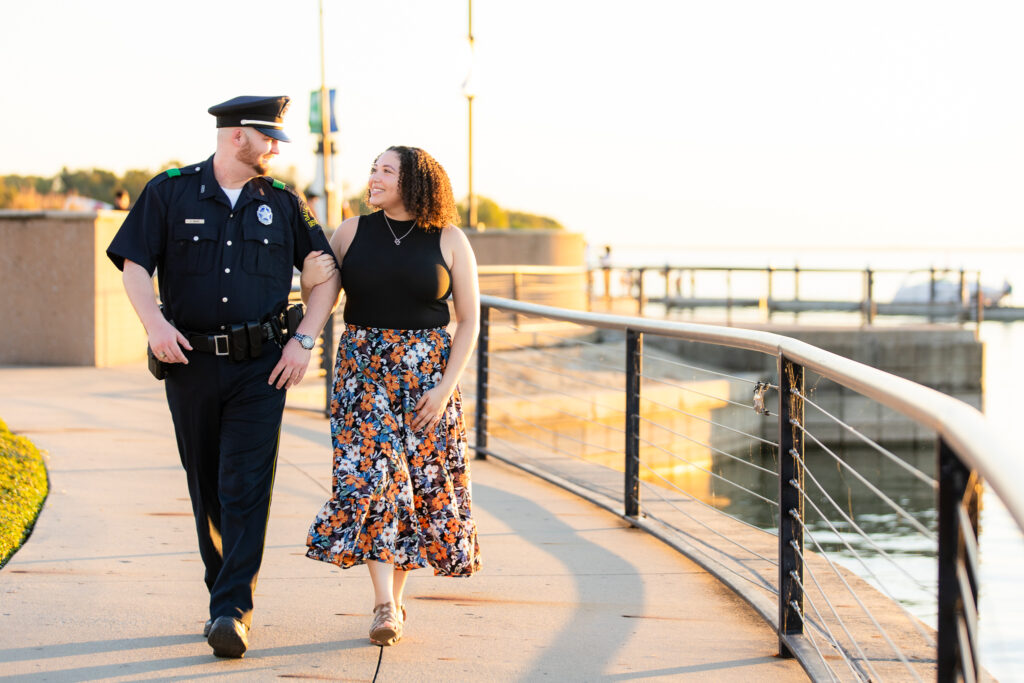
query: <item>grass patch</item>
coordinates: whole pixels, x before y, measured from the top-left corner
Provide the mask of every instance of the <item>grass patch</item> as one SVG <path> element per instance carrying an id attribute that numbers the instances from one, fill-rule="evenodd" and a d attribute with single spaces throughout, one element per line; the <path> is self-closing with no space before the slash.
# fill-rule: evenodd
<path id="1" fill-rule="evenodd" d="M 0 568 L 2 568 L 26 539 L 31 531 L 48 493 L 48 478 L 41 453 L 28 439 L 11 433 L 4 422 L 0 419 Z"/>

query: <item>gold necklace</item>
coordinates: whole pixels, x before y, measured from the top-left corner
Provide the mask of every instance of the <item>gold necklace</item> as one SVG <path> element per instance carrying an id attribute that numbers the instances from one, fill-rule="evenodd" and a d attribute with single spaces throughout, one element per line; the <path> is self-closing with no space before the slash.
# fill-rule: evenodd
<path id="1" fill-rule="evenodd" d="M 400 245 L 402 240 L 406 238 L 412 231 L 416 226 L 416 221 L 414 220 L 408 231 L 401 237 L 398 237 L 392 228 L 388 219 L 386 215 L 382 211 L 386 224 L 394 239 L 394 243 L 397 245 Z"/>

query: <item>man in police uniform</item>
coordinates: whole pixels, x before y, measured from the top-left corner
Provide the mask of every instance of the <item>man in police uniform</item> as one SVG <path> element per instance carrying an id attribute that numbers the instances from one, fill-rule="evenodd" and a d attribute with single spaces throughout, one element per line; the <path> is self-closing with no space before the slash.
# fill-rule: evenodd
<path id="1" fill-rule="evenodd" d="M 305 318 L 284 333 L 282 315 L 291 287 L 293 266 L 301 269 L 305 259 L 332 253 L 322 230 L 302 199 L 282 183 L 265 176 L 269 160 L 278 152 L 278 141 L 289 141 L 281 127 L 289 97 L 238 97 L 208 109 L 218 123 L 216 152 L 207 160 L 158 175 L 148 183 L 106 252 L 122 271 L 125 289 L 148 334 L 149 346 L 164 368 L 166 392 L 189 489 L 210 596 L 210 618 L 203 632 L 217 657 L 241 657 L 247 648 L 253 608 L 253 592 L 262 558 L 286 389 L 300 382 L 310 360 L 310 351 L 337 300 L 341 281 L 337 274 L 311 291 Z M 152 274 L 159 270 L 160 309 L 153 291 Z"/>

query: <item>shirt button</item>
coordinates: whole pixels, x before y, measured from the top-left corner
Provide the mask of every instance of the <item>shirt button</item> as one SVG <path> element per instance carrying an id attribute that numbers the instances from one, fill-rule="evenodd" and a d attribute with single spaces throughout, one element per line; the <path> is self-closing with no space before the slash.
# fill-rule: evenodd
<path id="1" fill-rule="evenodd" d="M 222 330 L 226 330 L 226 325 L 221 325 L 220 328 Z"/>
<path id="2" fill-rule="evenodd" d="M 197 172 L 201 170 L 199 166 L 196 166 L 195 168 L 195 172 L 196 170 Z"/>
<path id="3" fill-rule="evenodd" d="M 222 302 L 227 303 L 228 301 L 228 297 L 223 297 L 222 300 Z"/>
<path id="4" fill-rule="evenodd" d="M 263 240 L 264 244 L 268 244 L 269 240 L 266 238 Z"/>
<path id="5" fill-rule="evenodd" d="M 227 246 L 231 246 L 232 245 L 232 241 L 230 240 L 229 239 L 226 243 Z"/>
<path id="6" fill-rule="evenodd" d="M 229 273 L 231 272 L 230 268 L 225 268 L 225 273 Z"/>
<path id="7" fill-rule="evenodd" d="M 199 239 L 199 237 L 197 235 L 193 237 L 193 241 L 198 241 Z"/>
<path id="8" fill-rule="evenodd" d="M 234 216 L 234 214 L 232 213 L 228 216 L 231 218 L 235 217 Z"/>

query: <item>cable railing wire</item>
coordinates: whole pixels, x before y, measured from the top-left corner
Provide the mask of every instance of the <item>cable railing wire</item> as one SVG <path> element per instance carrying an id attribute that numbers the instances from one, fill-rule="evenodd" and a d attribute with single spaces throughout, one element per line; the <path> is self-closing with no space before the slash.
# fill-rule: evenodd
<path id="1" fill-rule="evenodd" d="M 552 375 L 565 378 L 578 383 L 596 387 L 609 391 L 619 392 L 621 387 L 613 387 L 563 373 L 558 372 L 546 366 L 541 369 Z M 537 365 L 531 365 L 527 363 L 519 361 L 515 361 L 505 358 L 495 357 L 495 359 L 507 364 L 520 367 L 526 367 L 536 369 Z"/>
<path id="2" fill-rule="evenodd" d="M 869 578 L 873 580 L 879 589 L 890 601 L 896 605 L 927 644 L 932 647 L 936 646 L 935 640 L 921 628 L 916 617 L 910 613 L 906 607 L 894 597 L 886 585 L 879 578 L 856 549 L 851 546 L 803 489 L 794 479 L 789 482 L 800 492 L 804 499 L 825 522 L 836 536 L 841 540 L 848 550 L 859 563 Z M 807 526 L 802 525 L 817 548 L 818 552 L 829 565 L 840 580 L 872 621 L 874 620 L 866 606 L 860 602 L 854 590 L 835 566 L 829 554 L 811 534 Z"/>
<path id="3" fill-rule="evenodd" d="M 706 473 L 713 477 L 726 483 L 759 499 L 777 508 L 779 503 L 770 499 L 735 482 L 701 466 L 640 436 L 639 441 L 645 444 L 689 465 L 694 468 Z M 696 443 L 703 446 L 707 445 Z"/>
<path id="4" fill-rule="evenodd" d="M 763 581 L 760 583 L 727 566 L 723 565 L 712 556 L 696 546 L 693 546 L 695 550 L 703 555 L 709 560 L 714 561 L 724 569 L 734 574 L 739 578 L 744 580 L 764 590 L 773 595 L 777 595 L 778 593 L 775 587 Z M 500 437 L 495 437 L 496 440 L 504 443 L 509 450 L 514 454 L 525 460 L 540 463 L 538 459 L 517 448 L 507 439 Z M 669 505 L 692 520 L 700 524 L 700 522 L 684 511 L 675 506 L 659 492 L 659 495 L 665 503 Z M 657 520 L 665 527 L 679 533 L 681 532 L 670 524 L 668 524 L 661 520 Z M 575 457 L 570 453 L 562 451 L 571 457 Z M 766 559 L 767 562 L 775 564 L 772 560 Z M 702 501 L 694 499 L 695 502 L 702 503 Z M 652 520 L 658 518 L 651 516 Z M 726 537 L 725 540 L 732 541 Z M 545 467 L 541 463 L 540 467 Z M 736 520 L 742 522 L 742 520 Z"/>
<path id="5" fill-rule="evenodd" d="M 567 360 L 565 354 L 560 354 L 545 350 L 539 347 L 531 347 L 508 342 L 508 348 L 503 348 L 502 351 L 512 350 L 529 352 L 547 356 L 552 356 L 558 359 Z M 602 369 L 616 372 L 620 374 L 624 372 L 623 367 L 610 364 L 601 363 L 597 361 L 589 360 L 583 360 L 575 358 L 578 363 L 596 367 Z"/>
<path id="6" fill-rule="evenodd" d="M 817 445 L 848 471 L 899 515 L 905 519 L 914 529 L 933 542 L 937 542 L 937 536 L 929 530 L 897 503 L 890 498 L 864 477 L 851 465 L 843 460 L 796 420 L 791 420 L 791 424 L 797 427 Z"/>
<path id="7" fill-rule="evenodd" d="M 620 450 L 595 444 L 573 437 L 561 432 L 539 425 L 521 417 L 515 416 L 509 413 L 505 413 L 509 416 L 532 427 L 564 439 L 604 452 L 618 454 Z M 510 427 L 511 425 L 504 425 Z"/>
<path id="8" fill-rule="evenodd" d="M 740 548 L 773 566 L 778 566 L 777 560 L 766 557 L 754 550 L 727 536 L 676 506 L 657 489 L 649 485 L 647 489 L 655 492 L 662 501 L 677 511 L 724 540 Z M 683 490 L 665 478 L 653 468 L 641 461 L 640 465 L 649 471 L 656 477 L 664 482 L 671 488 L 688 497 L 694 502 L 703 503 L 693 495 Z M 744 524 L 760 531 L 762 530 L 712 506 L 705 504 L 709 508 L 737 522 Z"/>
<path id="9" fill-rule="evenodd" d="M 737 407 L 753 410 L 752 405 L 735 401 L 699 391 L 690 387 L 673 383 L 669 381 L 647 375 L 641 373 L 641 377 L 650 381 L 670 386 L 677 389 L 727 403 Z"/>
<path id="10" fill-rule="evenodd" d="M 882 637 L 900 660 L 911 672 L 914 677 L 920 680 L 918 676 L 902 651 L 890 637 L 888 633 L 878 622 L 873 615 L 853 589 L 849 585 L 841 574 L 829 560 L 829 565 L 836 576 L 840 578 L 850 591 L 852 596 L 871 621 Z M 803 528 L 806 535 L 820 551 L 821 546 L 815 538 L 804 522 L 794 510 L 790 510 L 790 515 L 797 519 Z M 804 569 L 813 574 L 809 564 L 805 562 Z M 797 552 L 803 560 L 805 558 L 797 547 Z M 824 590 L 821 595 L 825 595 Z"/>
<path id="11" fill-rule="evenodd" d="M 927 590 L 926 586 L 904 568 L 882 548 L 848 515 L 842 509 L 832 497 L 817 480 L 810 469 L 803 465 L 805 474 L 815 485 L 825 498 L 836 510 L 858 535 L 864 539 L 879 555 L 887 560 L 908 579 L 922 590 Z M 844 540 L 842 534 L 832 526 L 827 516 L 818 509 L 809 496 L 804 496 L 818 512 L 822 519 L 826 521 L 840 540 Z M 792 450 L 790 454 L 799 459 L 799 455 Z"/>
<path id="12" fill-rule="evenodd" d="M 835 636 L 800 577 L 799 573 L 794 570 L 790 570 L 789 575 L 800 588 L 803 593 L 805 603 L 809 603 L 817 618 L 817 623 L 840 656 L 857 679 L 866 679 L 857 669 L 847 654 L 843 646 Z M 844 632 L 851 640 L 860 657 L 867 665 L 876 680 L 882 680 L 870 663 L 866 656 L 848 630 L 819 584 L 810 567 L 805 562 L 804 571 L 810 575 L 812 580 Z M 795 549 L 799 556 L 803 559 L 799 546 L 794 540 L 789 544 Z"/>
<path id="13" fill-rule="evenodd" d="M 758 380 L 752 380 L 732 374 L 716 371 L 675 360 L 659 356 L 645 351 L 643 357 L 645 361 L 648 360 L 664 363 L 697 371 L 740 381 L 755 385 L 758 384 Z M 777 391 L 779 386 L 769 383 L 767 386 Z"/>
<path id="14" fill-rule="evenodd" d="M 673 435 L 705 448 L 713 452 L 736 461 L 772 476 L 778 478 L 778 473 L 741 458 L 709 444 L 697 440 L 651 420 L 640 415 L 639 420 L 641 421 L 668 432 Z M 687 413 L 680 411 L 682 414 L 687 415 Z M 711 422 L 712 426 L 717 423 Z"/>
<path id="15" fill-rule="evenodd" d="M 679 488 L 677 485 L 670 483 L 670 487 L 688 497 L 691 501 L 708 509 L 718 514 L 720 514 L 738 523 L 760 532 L 767 533 L 774 536 L 777 535 L 771 531 L 767 530 L 722 510 L 713 505 L 701 500 L 692 494 Z M 681 513 L 689 517 L 690 515 L 681 509 L 675 508 Z M 663 500 L 671 506 L 671 501 L 662 497 Z M 660 492 L 661 488 L 654 488 L 653 491 Z M 646 482 L 641 481 L 641 484 L 651 486 Z M 641 461 L 641 465 L 648 467 L 646 464 Z M 660 475 L 656 475 L 663 479 Z M 778 564 L 774 560 L 773 563 Z"/>
<path id="16" fill-rule="evenodd" d="M 804 612 L 795 600 L 791 600 L 788 604 L 791 609 L 798 615 L 804 624 L 815 624 L 812 620 L 807 619 Z M 822 662 L 826 661 L 825 657 L 815 640 L 806 629 L 804 633 L 808 642 L 810 643 Z M 831 667 L 826 665 L 826 670 L 834 681 L 841 683 L 841 679 L 835 674 Z M 821 634 L 823 638 L 825 634 Z"/>
<path id="17" fill-rule="evenodd" d="M 798 396 L 807 403 L 829 418 L 891 461 L 931 487 L 937 489 L 938 484 L 935 479 L 906 462 L 879 444 L 839 418 L 833 415 L 810 399 L 793 389 L 793 394 Z"/>
<path id="18" fill-rule="evenodd" d="M 601 427 L 617 434 L 624 434 L 625 430 L 623 428 L 605 424 L 578 414 L 552 407 L 548 407 L 551 411 L 576 418 L 585 424 L 589 424 Z M 556 390 L 550 389 L 541 385 L 523 379 L 511 378 L 511 381 L 522 383 L 537 388 L 543 389 L 552 393 L 573 398 L 579 398 L 570 394 Z M 501 387 L 493 387 L 506 394 L 530 401 L 535 401 L 537 396 L 526 396 Z M 611 409 L 596 403 L 591 404 L 586 405 L 595 405 L 602 408 Z M 624 412 L 620 410 L 618 412 Z"/>
<path id="19" fill-rule="evenodd" d="M 641 393 L 640 400 L 644 401 L 706 423 L 749 438 L 767 445 L 778 448 L 779 444 L 771 441 L 715 421 L 705 418 L 645 396 Z"/>

